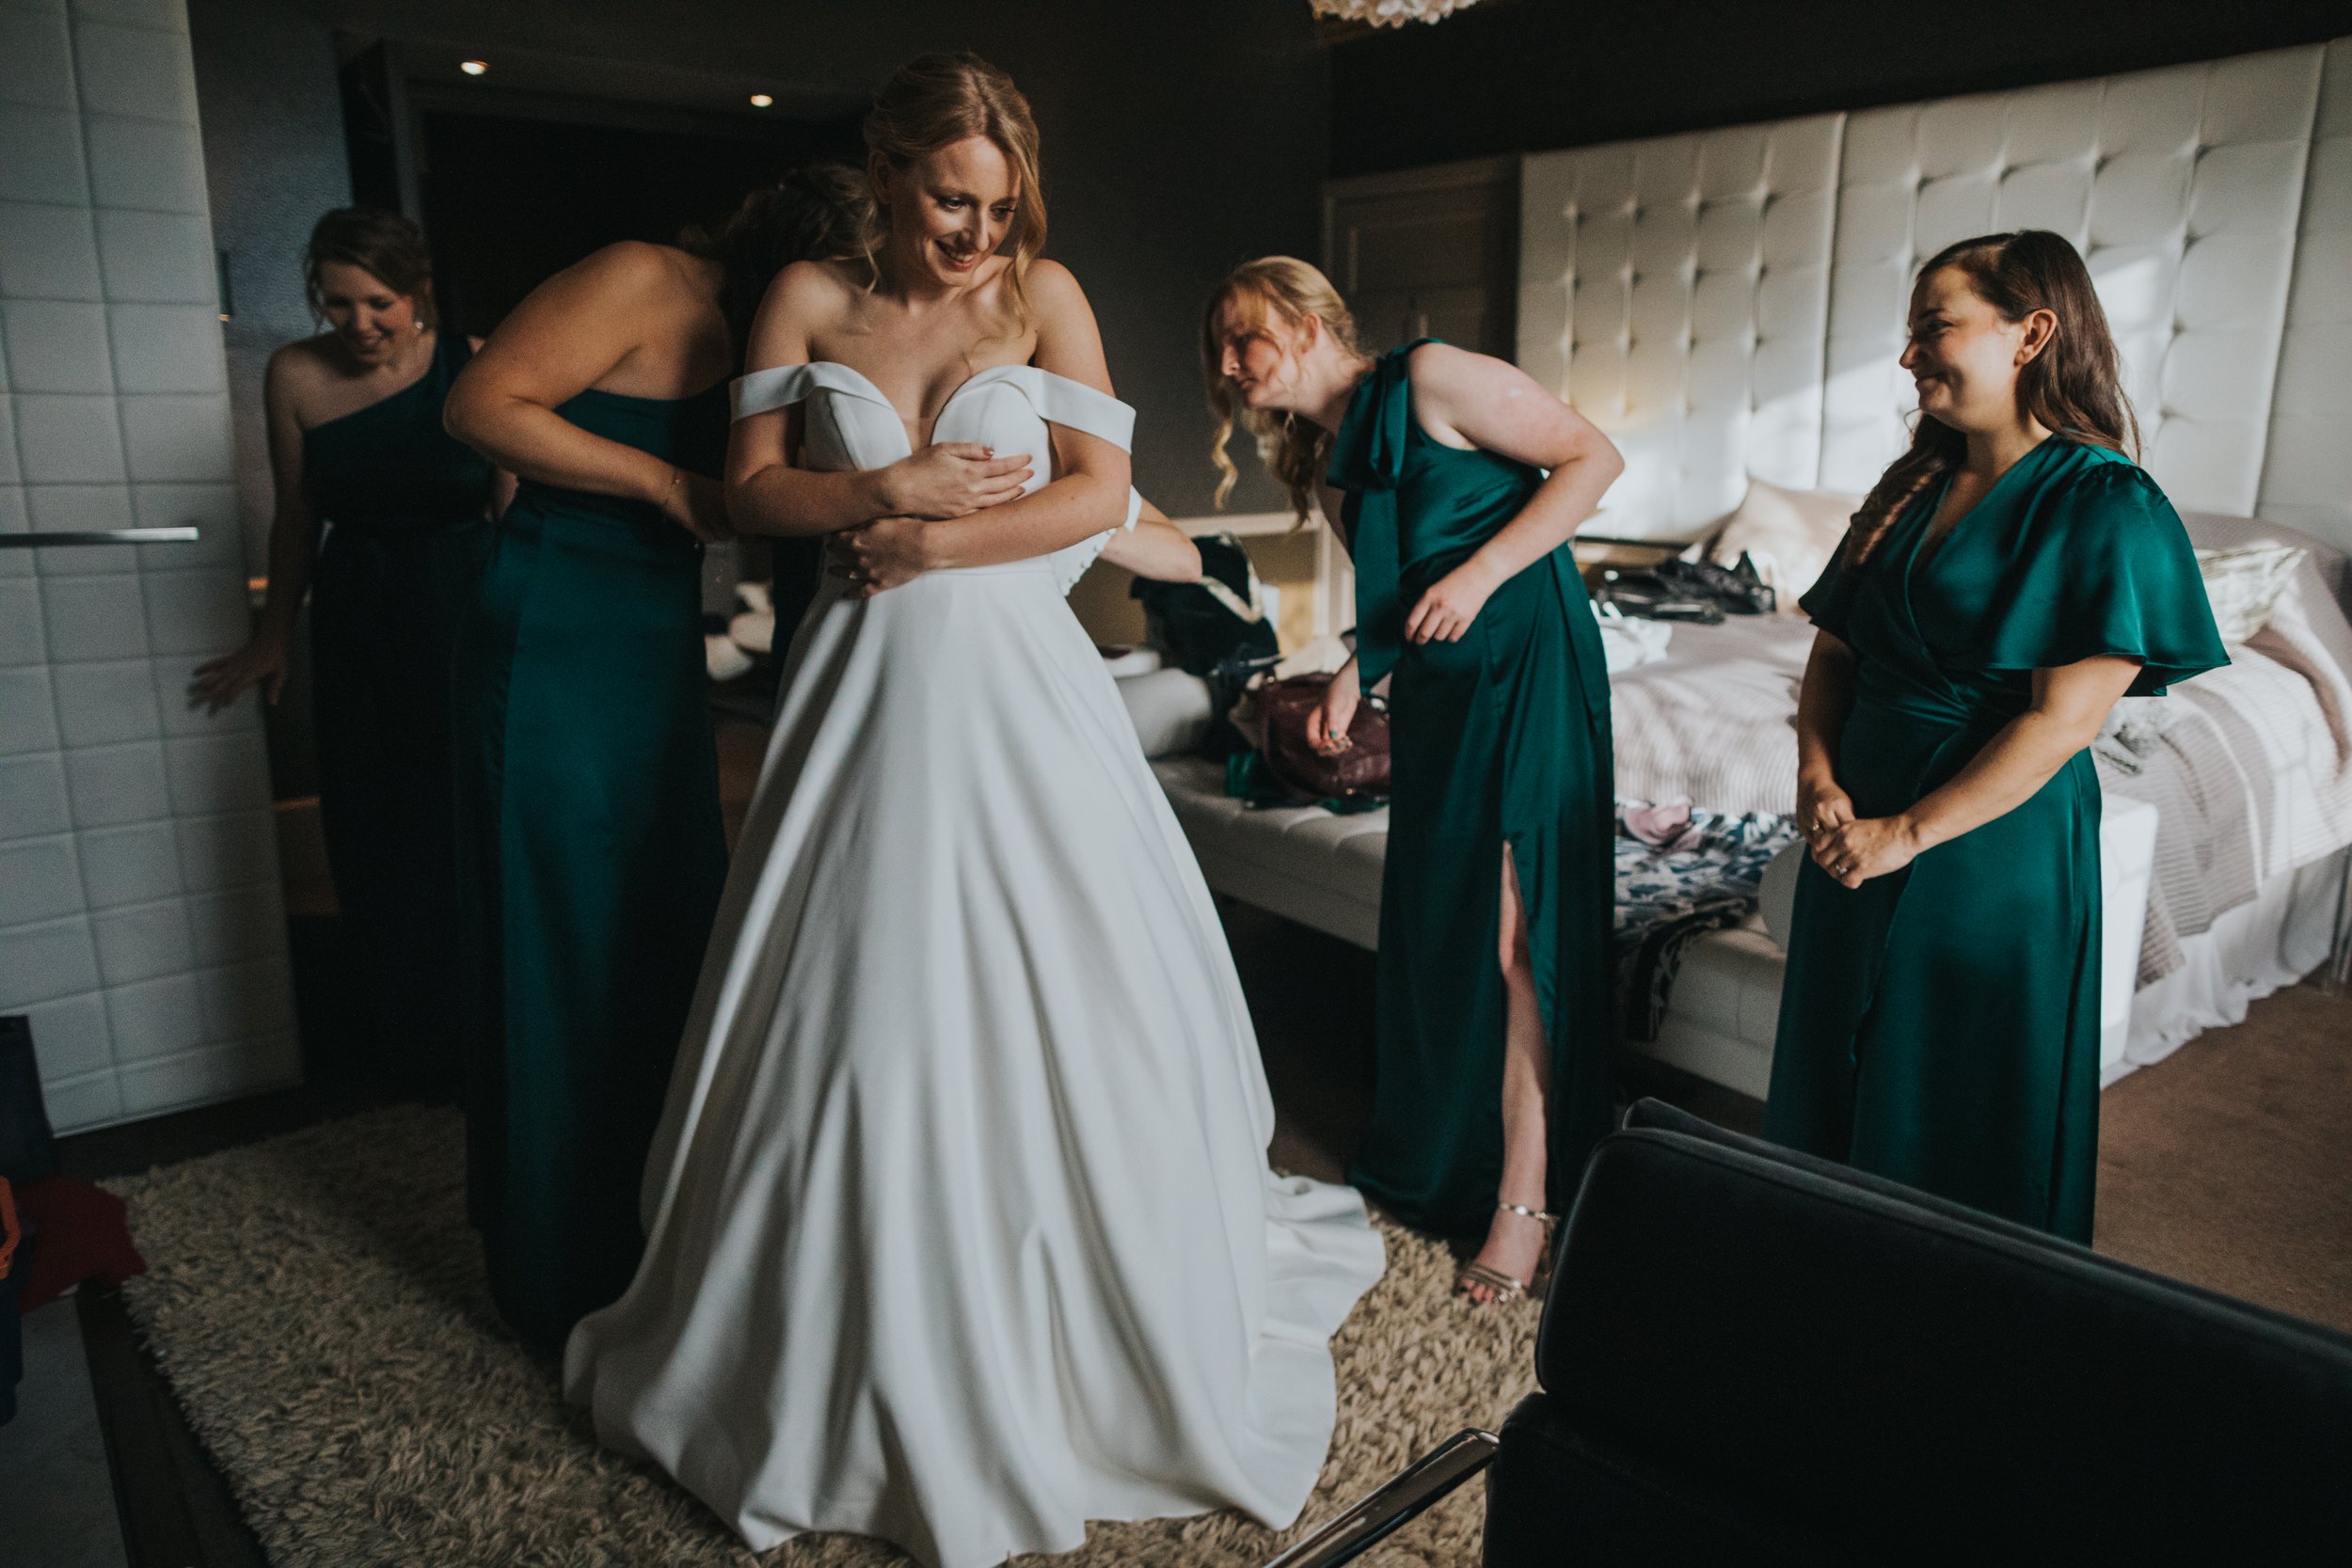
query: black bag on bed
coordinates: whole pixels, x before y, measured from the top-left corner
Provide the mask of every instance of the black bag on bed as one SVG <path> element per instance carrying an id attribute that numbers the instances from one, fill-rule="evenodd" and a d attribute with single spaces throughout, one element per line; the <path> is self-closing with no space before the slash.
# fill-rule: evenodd
<path id="1" fill-rule="evenodd" d="M 1593 594 L 1597 601 L 1614 605 L 1625 615 L 1652 619 L 1692 621 L 1713 625 L 1728 614 L 1767 614 L 1776 608 L 1775 590 L 1763 583 L 1751 559 L 1744 551 L 1734 567 L 1726 568 L 1709 562 L 1667 559 L 1647 569 L 1631 572 L 1609 571 Z"/>
<path id="2" fill-rule="evenodd" d="M 1202 578 L 1199 583 L 1173 583 L 1137 578 L 1130 594 L 1144 607 L 1152 643 L 1182 670 L 1203 679 L 1209 687 L 1213 718 L 1200 750 L 1215 760 L 1251 747 L 1227 716 L 1252 677 L 1279 660 L 1276 628 L 1264 611 L 1251 562 L 1233 535 L 1222 533 L 1195 539 L 1202 560 Z"/>

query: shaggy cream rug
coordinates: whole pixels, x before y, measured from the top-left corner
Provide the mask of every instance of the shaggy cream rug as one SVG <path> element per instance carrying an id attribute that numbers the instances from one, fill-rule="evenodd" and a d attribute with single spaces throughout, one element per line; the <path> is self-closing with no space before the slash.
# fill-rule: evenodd
<path id="1" fill-rule="evenodd" d="M 461 1119 L 454 1112 L 394 1107 L 117 1182 L 151 1271 L 125 1288 L 134 1318 L 273 1561 L 282 1568 L 348 1568 L 358 1564 L 585 1568 L 751 1563 L 755 1560 L 701 1504 L 651 1469 L 599 1451 L 580 1415 L 561 1403 L 552 1369 L 525 1354 L 504 1334 L 486 1295 L 475 1238 L 464 1222 Z M 1298 1527 L 1280 1536 L 1234 1514 L 1093 1528 L 1086 1549 L 1054 1560 L 1074 1565 L 1180 1564 L 1239 1568 L 1261 1562 L 1466 1424 L 1493 1425 L 1531 1387 L 1535 1306 L 1466 1312 L 1448 1301 L 1454 1262 L 1443 1246 L 1385 1226 L 1390 1269 L 1335 1338 L 1341 1405 L 1331 1455 Z M 1484 1491 L 1474 1482 L 1361 1560 L 1386 1568 L 1468 1568 L 1478 1561 Z M 897 1552 L 864 1538 L 822 1535 L 791 1542 L 766 1560 L 791 1568 L 905 1562 Z"/>

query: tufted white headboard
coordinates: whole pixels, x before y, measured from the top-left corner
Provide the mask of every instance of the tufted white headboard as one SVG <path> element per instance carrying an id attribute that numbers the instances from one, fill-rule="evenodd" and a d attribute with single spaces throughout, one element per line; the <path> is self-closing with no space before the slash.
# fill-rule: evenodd
<path id="1" fill-rule="evenodd" d="M 2317 112 L 2260 495 L 2260 512 L 2352 549 L 2352 37 L 2329 44 L 2323 67 Z"/>
<path id="2" fill-rule="evenodd" d="M 2083 250 L 2119 341 L 2151 470 L 2182 508 L 2270 515 L 2352 546 L 2352 38 L 2317 45 L 2089 81 L 1538 155 L 1524 164 L 1519 362 L 1618 440 L 1629 466 L 1591 532 L 1688 539 L 1739 502 L 1748 473 L 1787 484 L 1861 492 L 1901 447 L 1915 399 L 1899 366 L 1909 290 L 1918 262 L 1955 239 L 2024 226 L 2057 230 Z"/>
<path id="3" fill-rule="evenodd" d="M 1749 472 L 1798 488 L 1816 487 L 1833 225 L 1842 118 L 1820 118 L 1625 143 L 1528 159 L 1523 170 L 1519 364 L 1607 430 L 1629 460 L 1595 531 L 1640 535 L 1699 528 L 1740 503 Z"/>

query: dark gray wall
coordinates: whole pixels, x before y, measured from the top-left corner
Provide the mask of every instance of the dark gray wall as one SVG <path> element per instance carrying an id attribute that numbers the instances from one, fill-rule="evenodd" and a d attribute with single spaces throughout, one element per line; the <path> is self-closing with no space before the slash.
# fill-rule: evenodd
<path id="1" fill-rule="evenodd" d="M 343 158 L 326 29 L 401 42 L 415 57 L 460 49 L 497 62 L 501 46 L 723 75 L 771 72 L 780 97 L 794 87 L 868 92 L 901 60 L 928 47 L 972 47 L 1009 71 L 1030 99 L 1043 135 L 1051 254 L 1073 269 L 1095 305 L 1120 393 L 1139 408 L 1136 473 L 1147 494 L 1177 515 L 1207 511 L 1213 481 L 1195 339 L 1204 293 L 1239 259 L 1278 249 L 1313 254 L 1325 153 L 1326 71 L 1305 0 L 1189 0 L 1182 6 L 1137 6 L 1089 0 L 580 0 L 559 7 L 506 0 L 192 0 L 199 86 L 217 206 L 229 197 L 228 231 L 251 206 L 245 160 L 286 157 L 290 166 Z M 271 245 L 297 251 L 310 217 L 343 196 L 314 184 L 284 200 Z M 1279 504 L 1272 484 L 1256 480 L 1234 502 L 1248 511 Z M 308 325 L 281 316 L 285 337 Z"/>
<path id="2" fill-rule="evenodd" d="M 1331 173 L 1357 174 L 1499 153 L 1544 150 L 1708 127 L 2111 73 L 2327 39 L 2352 31 L 2352 7 L 2344 0 L 2223 0 L 2190 6 L 2135 0 L 1979 0 L 1967 6 L 1900 6 L 1883 0 L 1805 0 L 1804 5 L 1710 0 L 1600 8 L 1553 0 L 1494 0 L 1442 22 L 1347 40 L 1331 49 Z"/>
<path id="3" fill-rule="evenodd" d="M 350 187 L 332 37 L 328 25 L 292 0 L 186 0 L 215 245 L 227 253 L 233 314 L 224 326 L 234 422 L 238 485 L 248 568 L 264 571 L 271 499 L 261 397 L 266 359 L 278 345 L 315 331 L 304 295 L 300 262 L 310 230 L 322 212 L 349 203 Z"/>

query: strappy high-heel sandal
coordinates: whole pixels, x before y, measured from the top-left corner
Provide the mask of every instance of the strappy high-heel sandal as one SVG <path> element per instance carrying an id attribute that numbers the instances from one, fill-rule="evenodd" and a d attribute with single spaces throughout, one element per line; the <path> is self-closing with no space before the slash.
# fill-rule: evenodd
<path id="1" fill-rule="evenodd" d="M 1516 1214 L 1534 1220 L 1543 1227 L 1543 1240 L 1534 1275 L 1526 1282 L 1474 1260 L 1465 1263 L 1457 1274 L 1453 1294 L 1456 1301 L 1471 1307 L 1499 1305 L 1526 1296 L 1542 1285 L 1548 1274 L 1551 1245 L 1560 1216 L 1552 1213 L 1511 1203 L 1498 1203 L 1497 1212 Z M 1470 1292 L 1482 1287 L 1494 1292 L 1486 1302 L 1478 1302 Z"/>

